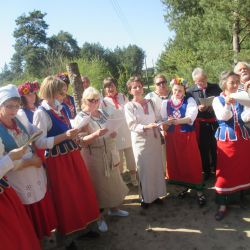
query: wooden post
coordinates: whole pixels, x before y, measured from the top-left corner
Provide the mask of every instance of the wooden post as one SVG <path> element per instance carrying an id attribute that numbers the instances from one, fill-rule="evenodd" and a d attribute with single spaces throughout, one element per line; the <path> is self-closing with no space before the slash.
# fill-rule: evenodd
<path id="1" fill-rule="evenodd" d="M 72 84 L 73 91 L 73 95 L 75 102 L 76 107 L 76 111 L 79 112 L 81 109 L 81 101 L 83 90 L 84 90 L 83 87 L 79 70 L 78 65 L 77 63 L 71 63 L 67 65 L 66 64 L 66 68 L 69 76 L 70 83 Z"/>

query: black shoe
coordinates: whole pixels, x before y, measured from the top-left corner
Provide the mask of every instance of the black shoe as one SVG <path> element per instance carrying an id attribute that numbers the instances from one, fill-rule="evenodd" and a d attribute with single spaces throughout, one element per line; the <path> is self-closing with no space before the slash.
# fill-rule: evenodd
<path id="1" fill-rule="evenodd" d="M 144 209 L 148 209 L 149 207 L 149 203 L 146 203 L 142 201 L 141 203 L 141 207 Z"/>
<path id="2" fill-rule="evenodd" d="M 188 188 L 184 190 L 177 195 L 177 197 L 181 199 L 185 198 L 185 196 L 186 196 L 188 192 Z"/>
<path id="3" fill-rule="evenodd" d="M 65 250 L 77 250 L 78 249 L 74 241 L 72 241 L 69 245 L 65 247 Z"/>
<path id="4" fill-rule="evenodd" d="M 158 198 L 151 203 L 153 203 L 159 205 L 163 205 L 164 203 L 162 199 Z"/>
<path id="5" fill-rule="evenodd" d="M 215 213 L 215 218 L 217 221 L 221 221 L 225 216 L 227 212 L 227 210 L 218 210 L 216 214 Z"/>
<path id="6" fill-rule="evenodd" d="M 80 240 L 84 240 L 88 238 L 90 239 L 94 239 L 100 237 L 100 234 L 98 232 L 90 230 L 90 231 L 87 232 L 82 234 L 75 239 Z"/>
<path id="7" fill-rule="evenodd" d="M 200 207 L 203 207 L 206 203 L 206 198 L 204 194 L 200 195 L 198 195 L 197 198 L 198 203 Z"/>

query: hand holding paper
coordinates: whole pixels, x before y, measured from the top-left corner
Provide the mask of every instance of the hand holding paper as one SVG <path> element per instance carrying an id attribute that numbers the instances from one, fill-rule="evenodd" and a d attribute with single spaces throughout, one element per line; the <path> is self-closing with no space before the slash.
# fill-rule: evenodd
<path id="1" fill-rule="evenodd" d="M 243 91 L 239 91 L 241 92 L 231 93 L 229 96 L 237 101 L 242 105 L 250 107 L 250 98 L 247 92 Z"/>
<path id="2" fill-rule="evenodd" d="M 199 98 L 200 104 L 205 106 L 206 107 L 212 106 L 212 101 L 213 103 L 214 96 L 209 96 L 211 97 L 203 98 Z"/>
<path id="3" fill-rule="evenodd" d="M 37 131 L 31 135 L 28 141 L 23 145 L 24 147 L 27 146 L 38 139 L 42 134 L 43 132 L 40 130 Z"/>

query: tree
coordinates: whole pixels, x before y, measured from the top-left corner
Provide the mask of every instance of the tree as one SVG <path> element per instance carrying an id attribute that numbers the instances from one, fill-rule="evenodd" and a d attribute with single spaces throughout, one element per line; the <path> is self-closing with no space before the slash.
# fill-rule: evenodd
<path id="1" fill-rule="evenodd" d="M 44 20 L 43 20 L 46 14 L 38 10 L 33 10 L 35 11 L 30 12 L 28 16 L 24 14 L 17 18 L 16 21 L 17 28 L 15 30 L 13 35 L 15 39 L 15 44 L 14 46 L 15 50 L 15 54 L 12 58 L 11 64 L 16 67 L 16 66 L 21 67 L 23 71 L 34 76 L 40 75 L 40 71 L 43 65 L 43 61 L 46 51 L 45 46 L 47 41 L 46 34 L 46 30 L 48 26 Z"/>
<path id="2" fill-rule="evenodd" d="M 118 61 L 119 68 L 124 68 L 130 75 L 141 74 L 145 55 L 144 51 L 142 49 L 135 45 L 129 45 L 128 47 L 124 48 L 116 48 L 114 51 L 114 53 L 117 59 L 116 61 Z"/>
<path id="3" fill-rule="evenodd" d="M 231 68 L 234 62 L 240 59 L 246 59 L 250 57 L 250 44 L 246 37 L 250 35 L 249 31 L 250 23 L 249 19 L 247 19 L 249 11 L 250 1 L 234 0 L 229 1 L 225 0 L 218 1 L 198 0 L 185 1 L 181 0 L 164 0 L 162 1 L 166 8 L 166 12 L 165 19 L 168 23 L 169 27 L 175 32 L 175 37 L 166 45 L 165 50 L 157 63 L 157 70 L 166 73 L 171 77 L 178 74 L 191 80 L 191 73 L 194 67 L 201 66 L 207 70 L 211 79 L 217 81 L 218 74 L 223 70 Z"/>
<path id="4" fill-rule="evenodd" d="M 80 49 L 78 45 L 76 40 L 74 39 L 70 33 L 62 31 L 61 31 L 56 35 L 54 35 L 49 38 L 48 38 L 47 42 L 48 46 L 48 52 L 49 54 L 58 55 L 71 59 L 79 57 L 80 51 Z"/>
<path id="5" fill-rule="evenodd" d="M 0 85 L 11 81 L 12 79 L 13 81 L 13 75 L 9 68 L 7 64 L 5 64 L 3 68 L 1 73 L 0 74 Z"/>

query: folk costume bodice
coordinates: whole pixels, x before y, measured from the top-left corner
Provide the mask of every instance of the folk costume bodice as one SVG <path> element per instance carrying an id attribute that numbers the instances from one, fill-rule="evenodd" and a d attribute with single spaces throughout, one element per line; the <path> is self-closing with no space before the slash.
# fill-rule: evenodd
<path id="1" fill-rule="evenodd" d="M 227 137 L 230 141 L 237 141 L 236 128 L 236 126 L 238 126 L 241 132 L 241 136 L 245 139 L 249 138 L 250 131 L 249 130 L 245 125 L 241 117 L 244 107 L 240 104 L 237 101 L 235 105 L 231 105 L 231 111 L 233 115 L 230 119 L 226 121 L 224 120 L 218 120 L 219 127 L 218 128 L 215 134 L 215 138 L 220 141 L 226 141 Z M 219 96 L 218 98 L 220 102 L 224 107 L 225 105 L 225 99 L 223 96 Z"/>
<path id="2" fill-rule="evenodd" d="M 167 115 L 177 119 L 182 118 L 184 118 L 186 113 L 188 102 L 187 103 L 187 98 L 184 97 L 179 105 L 174 105 L 174 104 L 171 98 L 167 102 Z M 194 126 L 192 125 L 187 124 L 184 124 L 180 125 L 180 132 L 190 132 L 194 131 Z M 168 127 L 168 132 L 174 132 L 175 128 L 174 124 Z"/>

